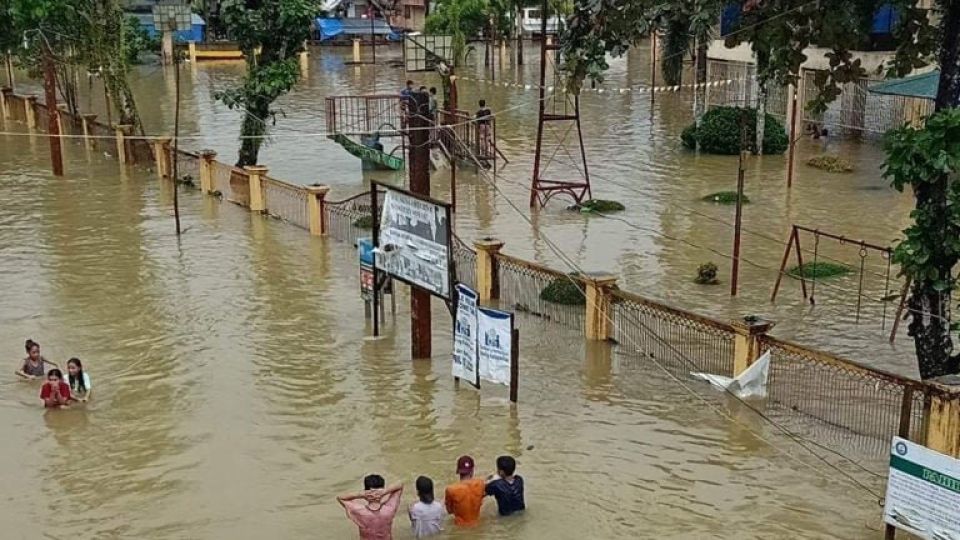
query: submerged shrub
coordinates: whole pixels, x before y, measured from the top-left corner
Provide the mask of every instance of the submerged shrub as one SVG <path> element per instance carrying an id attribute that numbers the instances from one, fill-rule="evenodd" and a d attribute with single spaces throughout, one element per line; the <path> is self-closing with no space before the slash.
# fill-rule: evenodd
<path id="1" fill-rule="evenodd" d="M 545 301 L 557 304 L 566 305 L 585 305 L 585 298 L 580 288 L 574 280 L 566 277 L 559 277 L 554 280 L 540 292 L 540 298 Z"/>
<path id="2" fill-rule="evenodd" d="M 708 202 L 712 202 L 720 204 L 736 204 L 737 198 L 737 191 L 722 191 L 704 196 L 701 200 Z M 751 203 L 746 194 L 743 194 L 743 204 Z"/>
<path id="3" fill-rule="evenodd" d="M 794 277 L 802 277 L 808 279 L 816 278 L 817 279 L 842 276 L 851 273 L 852 269 L 846 265 L 828 262 L 818 262 L 814 263 L 805 263 L 801 266 L 795 266 L 788 271 L 788 274 Z"/>
<path id="4" fill-rule="evenodd" d="M 737 155 L 740 151 L 741 129 L 741 115 L 746 111 L 747 150 L 755 151 L 756 127 L 756 110 L 752 108 L 728 107 L 717 107 L 704 114 L 699 130 L 694 122 L 681 133 L 681 140 L 686 147 L 695 149 L 699 140 L 701 150 L 708 153 L 726 155 Z M 787 149 L 789 141 L 783 123 L 767 113 L 765 119 L 763 146 L 763 154 L 781 154 Z"/>
<path id="5" fill-rule="evenodd" d="M 847 160 L 841 157 L 834 155 L 823 155 L 810 158 L 806 165 L 833 173 L 841 173 L 852 172 L 854 169 L 851 163 Z"/>

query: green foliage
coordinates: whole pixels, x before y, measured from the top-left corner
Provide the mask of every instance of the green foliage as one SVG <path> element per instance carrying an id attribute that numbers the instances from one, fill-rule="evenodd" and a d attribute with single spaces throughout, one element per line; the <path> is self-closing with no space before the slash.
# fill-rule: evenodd
<path id="1" fill-rule="evenodd" d="M 697 270 L 697 276 L 694 281 L 698 284 L 711 285 L 719 284 L 719 279 L 717 278 L 718 266 L 712 262 L 707 262 L 699 266 Z"/>
<path id="2" fill-rule="evenodd" d="M 851 163 L 847 160 L 839 156 L 833 155 L 823 155 L 810 158 L 806 163 L 809 166 L 833 173 L 843 173 L 852 172 L 854 169 Z"/>
<path id="3" fill-rule="evenodd" d="M 245 111 L 241 128 L 242 139 L 237 165 L 244 166 L 256 164 L 271 113 L 270 106 L 277 98 L 291 90 L 298 80 L 300 73 L 297 58 L 309 36 L 309 26 L 318 8 L 313 2 L 306 0 L 277 0 L 266 2 L 248 2 L 244 0 L 225 0 L 221 5 L 221 16 L 228 35 L 237 42 L 244 55 L 247 66 L 247 73 L 241 86 L 217 92 L 216 96 L 230 108 Z"/>
<path id="4" fill-rule="evenodd" d="M 363 215 L 352 222 L 353 226 L 361 229 L 368 230 L 373 229 L 373 220 L 371 215 Z"/>
<path id="5" fill-rule="evenodd" d="M 559 277 L 554 280 L 540 292 L 540 298 L 545 301 L 557 304 L 566 305 L 585 305 L 585 298 L 581 289 L 573 279 L 566 277 Z"/>
<path id="6" fill-rule="evenodd" d="M 594 212 L 601 213 L 605 213 L 621 211 L 625 210 L 625 206 L 620 202 L 611 200 L 595 199 L 591 199 L 573 207 L 583 213 L 590 213 Z"/>
<path id="7" fill-rule="evenodd" d="M 887 157 L 884 164 L 884 177 L 889 179 L 894 188 L 902 192 L 909 185 L 917 196 L 917 205 L 910 215 L 915 222 L 904 231 L 904 238 L 895 248 L 893 261 L 901 265 L 902 273 L 916 281 L 921 280 L 930 282 L 934 290 L 944 292 L 953 290 L 956 281 L 951 272 L 960 257 L 960 183 L 957 176 L 960 171 L 960 109 L 945 109 L 928 118 L 923 129 L 917 130 L 905 127 L 889 132 L 884 141 Z"/>
<path id="8" fill-rule="evenodd" d="M 485 0 L 444 0 L 438 4 L 431 6 L 431 12 L 425 23 L 425 34 L 440 34 L 452 36 L 453 58 L 448 59 L 456 65 L 463 64 L 467 51 L 467 42 L 471 39 L 477 38 L 488 23 L 487 4 Z"/>
<path id="9" fill-rule="evenodd" d="M 787 273 L 793 277 L 802 277 L 806 279 L 819 279 L 837 277 L 851 273 L 852 269 L 845 265 L 828 262 L 805 263 L 800 266 L 795 266 L 789 269 Z"/>
<path id="10" fill-rule="evenodd" d="M 145 52 L 158 52 L 160 49 L 160 40 L 155 38 L 151 38 L 146 30 L 140 23 L 136 17 L 130 16 L 124 20 L 123 38 L 123 49 L 125 58 L 128 65 L 141 64 L 140 55 Z"/>
<path id="11" fill-rule="evenodd" d="M 737 191 L 721 191 L 707 195 L 701 198 L 702 201 L 728 205 L 736 204 L 737 200 Z M 743 196 L 743 203 L 747 204 L 751 202 L 745 193 Z"/>
<path id="12" fill-rule="evenodd" d="M 746 150 L 755 150 L 756 126 L 756 110 L 751 108 L 746 109 L 737 107 L 717 107 L 704 114 L 699 130 L 695 125 L 688 126 L 681 135 L 681 139 L 686 147 L 695 148 L 698 140 L 701 150 L 708 153 L 726 155 L 734 155 L 740 153 L 741 122 L 746 122 Z M 782 122 L 767 113 L 765 120 L 763 147 L 763 154 L 779 154 L 785 152 L 789 141 Z M 742 120 L 745 111 L 746 119 Z"/>

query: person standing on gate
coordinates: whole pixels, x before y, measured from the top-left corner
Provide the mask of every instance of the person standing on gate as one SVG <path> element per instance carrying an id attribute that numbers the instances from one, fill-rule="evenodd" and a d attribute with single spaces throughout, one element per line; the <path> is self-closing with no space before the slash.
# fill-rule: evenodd
<path id="1" fill-rule="evenodd" d="M 478 148 L 479 158 L 484 158 L 487 154 L 490 144 L 490 138 L 492 111 L 486 104 L 486 100 L 482 99 L 479 102 L 479 108 L 475 115 L 478 131 Z"/>
<path id="2" fill-rule="evenodd" d="M 475 462 L 471 456 L 465 455 L 459 458 L 457 462 L 457 472 L 460 482 L 446 487 L 444 501 L 447 512 L 454 516 L 455 526 L 468 527 L 477 525 L 479 521 L 479 516 L 485 494 L 485 481 L 481 478 L 474 478 Z"/>

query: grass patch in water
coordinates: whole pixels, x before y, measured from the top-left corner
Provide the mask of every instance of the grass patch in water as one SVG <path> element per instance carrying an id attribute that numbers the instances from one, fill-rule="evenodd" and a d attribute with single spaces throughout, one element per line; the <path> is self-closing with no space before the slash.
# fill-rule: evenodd
<path id="1" fill-rule="evenodd" d="M 580 204 L 571 206 L 570 209 L 579 211 L 582 213 L 603 213 L 616 212 L 625 210 L 625 206 L 620 202 L 611 200 L 595 199 L 591 199 Z"/>
<path id="2" fill-rule="evenodd" d="M 728 205 L 736 204 L 737 198 L 737 191 L 721 191 L 702 197 L 702 201 Z M 746 194 L 743 194 L 743 204 L 751 203 Z"/>
<path id="3" fill-rule="evenodd" d="M 809 166 L 829 172 L 834 173 L 846 173 L 851 172 L 855 169 L 849 161 L 839 156 L 833 155 L 821 155 L 809 159 L 806 163 Z"/>
<path id="4" fill-rule="evenodd" d="M 795 266 L 788 270 L 788 274 L 793 277 L 802 277 L 806 279 L 819 279 L 835 277 L 849 274 L 853 271 L 849 266 L 827 262 L 818 262 L 816 263 L 805 263 L 801 266 Z"/>
<path id="5" fill-rule="evenodd" d="M 545 301 L 557 304 L 566 305 L 585 305 L 585 298 L 581 290 L 575 282 L 569 278 L 565 277 L 561 277 L 555 279 L 546 287 L 540 292 L 540 298 Z"/>

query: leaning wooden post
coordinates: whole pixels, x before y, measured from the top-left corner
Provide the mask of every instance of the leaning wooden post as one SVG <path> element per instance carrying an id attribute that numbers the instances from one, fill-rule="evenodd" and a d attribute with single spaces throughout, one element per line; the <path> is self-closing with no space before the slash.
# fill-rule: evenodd
<path id="1" fill-rule="evenodd" d="M 200 161 L 199 165 L 200 185 L 201 193 L 208 194 L 216 190 L 214 188 L 213 171 L 215 166 L 215 159 L 217 154 L 214 150 L 208 149 L 200 150 Z"/>
<path id="2" fill-rule="evenodd" d="M 617 277 L 611 274 L 601 273 L 591 273 L 584 276 L 584 281 L 586 297 L 586 322 L 585 335 L 586 339 L 596 341 L 605 341 L 613 336 L 612 311 L 612 305 L 610 292 L 616 285 Z"/>
<path id="3" fill-rule="evenodd" d="M 260 165 L 243 167 L 248 174 L 250 197 L 250 210 L 254 212 L 264 212 L 266 209 L 262 188 L 262 177 L 266 175 L 268 168 Z"/>
<path id="4" fill-rule="evenodd" d="M 325 235 L 325 226 L 323 214 L 323 209 L 325 197 L 329 190 L 329 186 L 319 185 L 305 186 L 307 194 L 309 229 L 311 235 L 320 236 Z"/>
<path id="5" fill-rule="evenodd" d="M 751 318 L 732 321 L 732 326 L 735 332 L 734 343 L 733 376 L 738 376 L 757 360 L 761 355 L 760 339 L 775 326 L 775 322 Z"/>
<path id="6" fill-rule="evenodd" d="M 132 131 L 132 126 L 128 125 L 116 125 L 115 130 L 118 162 L 125 165 L 128 161 L 128 155 L 126 149 L 126 136 Z"/>
<path id="7" fill-rule="evenodd" d="M 36 111 L 37 96 L 26 96 L 24 102 L 25 114 L 25 118 L 28 129 L 32 131 L 35 129 L 37 124 Z"/>
<path id="8" fill-rule="evenodd" d="M 90 150 L 93 146 L 93 140 L 91 134 L 91 127 L 95 122 L 97 115 L 95 114 L 83 114 L 81 117 L 84 140 L 85 146 Z"/>
<path id="9" fill-rule="evenodd" d="M 13 92 L 13 89 L 9 87 L 3 87 L 0 91 L 0 109 L 2 109 L 2 116 L 4 120 L 9 120 L 11 116 L 10 115 L 10 98 Z"/>
<path id="10" fill-rule="evenodd" d="M 930 406 L 927 423 L 925 447 L 955 458 L 960 458 L 960 392 L 944 390 L 942 394 L 930 396 Z"/>
<path id="11" fill-rule="evenodd" d="M 484 302 L 499 299 L 499 272 L 497 259 L 504 245 L 502 241 L 492 238 L 485 238 L 475 242 L 474 246 L 476 250 L 476 284 L 479 302 Z"/>

